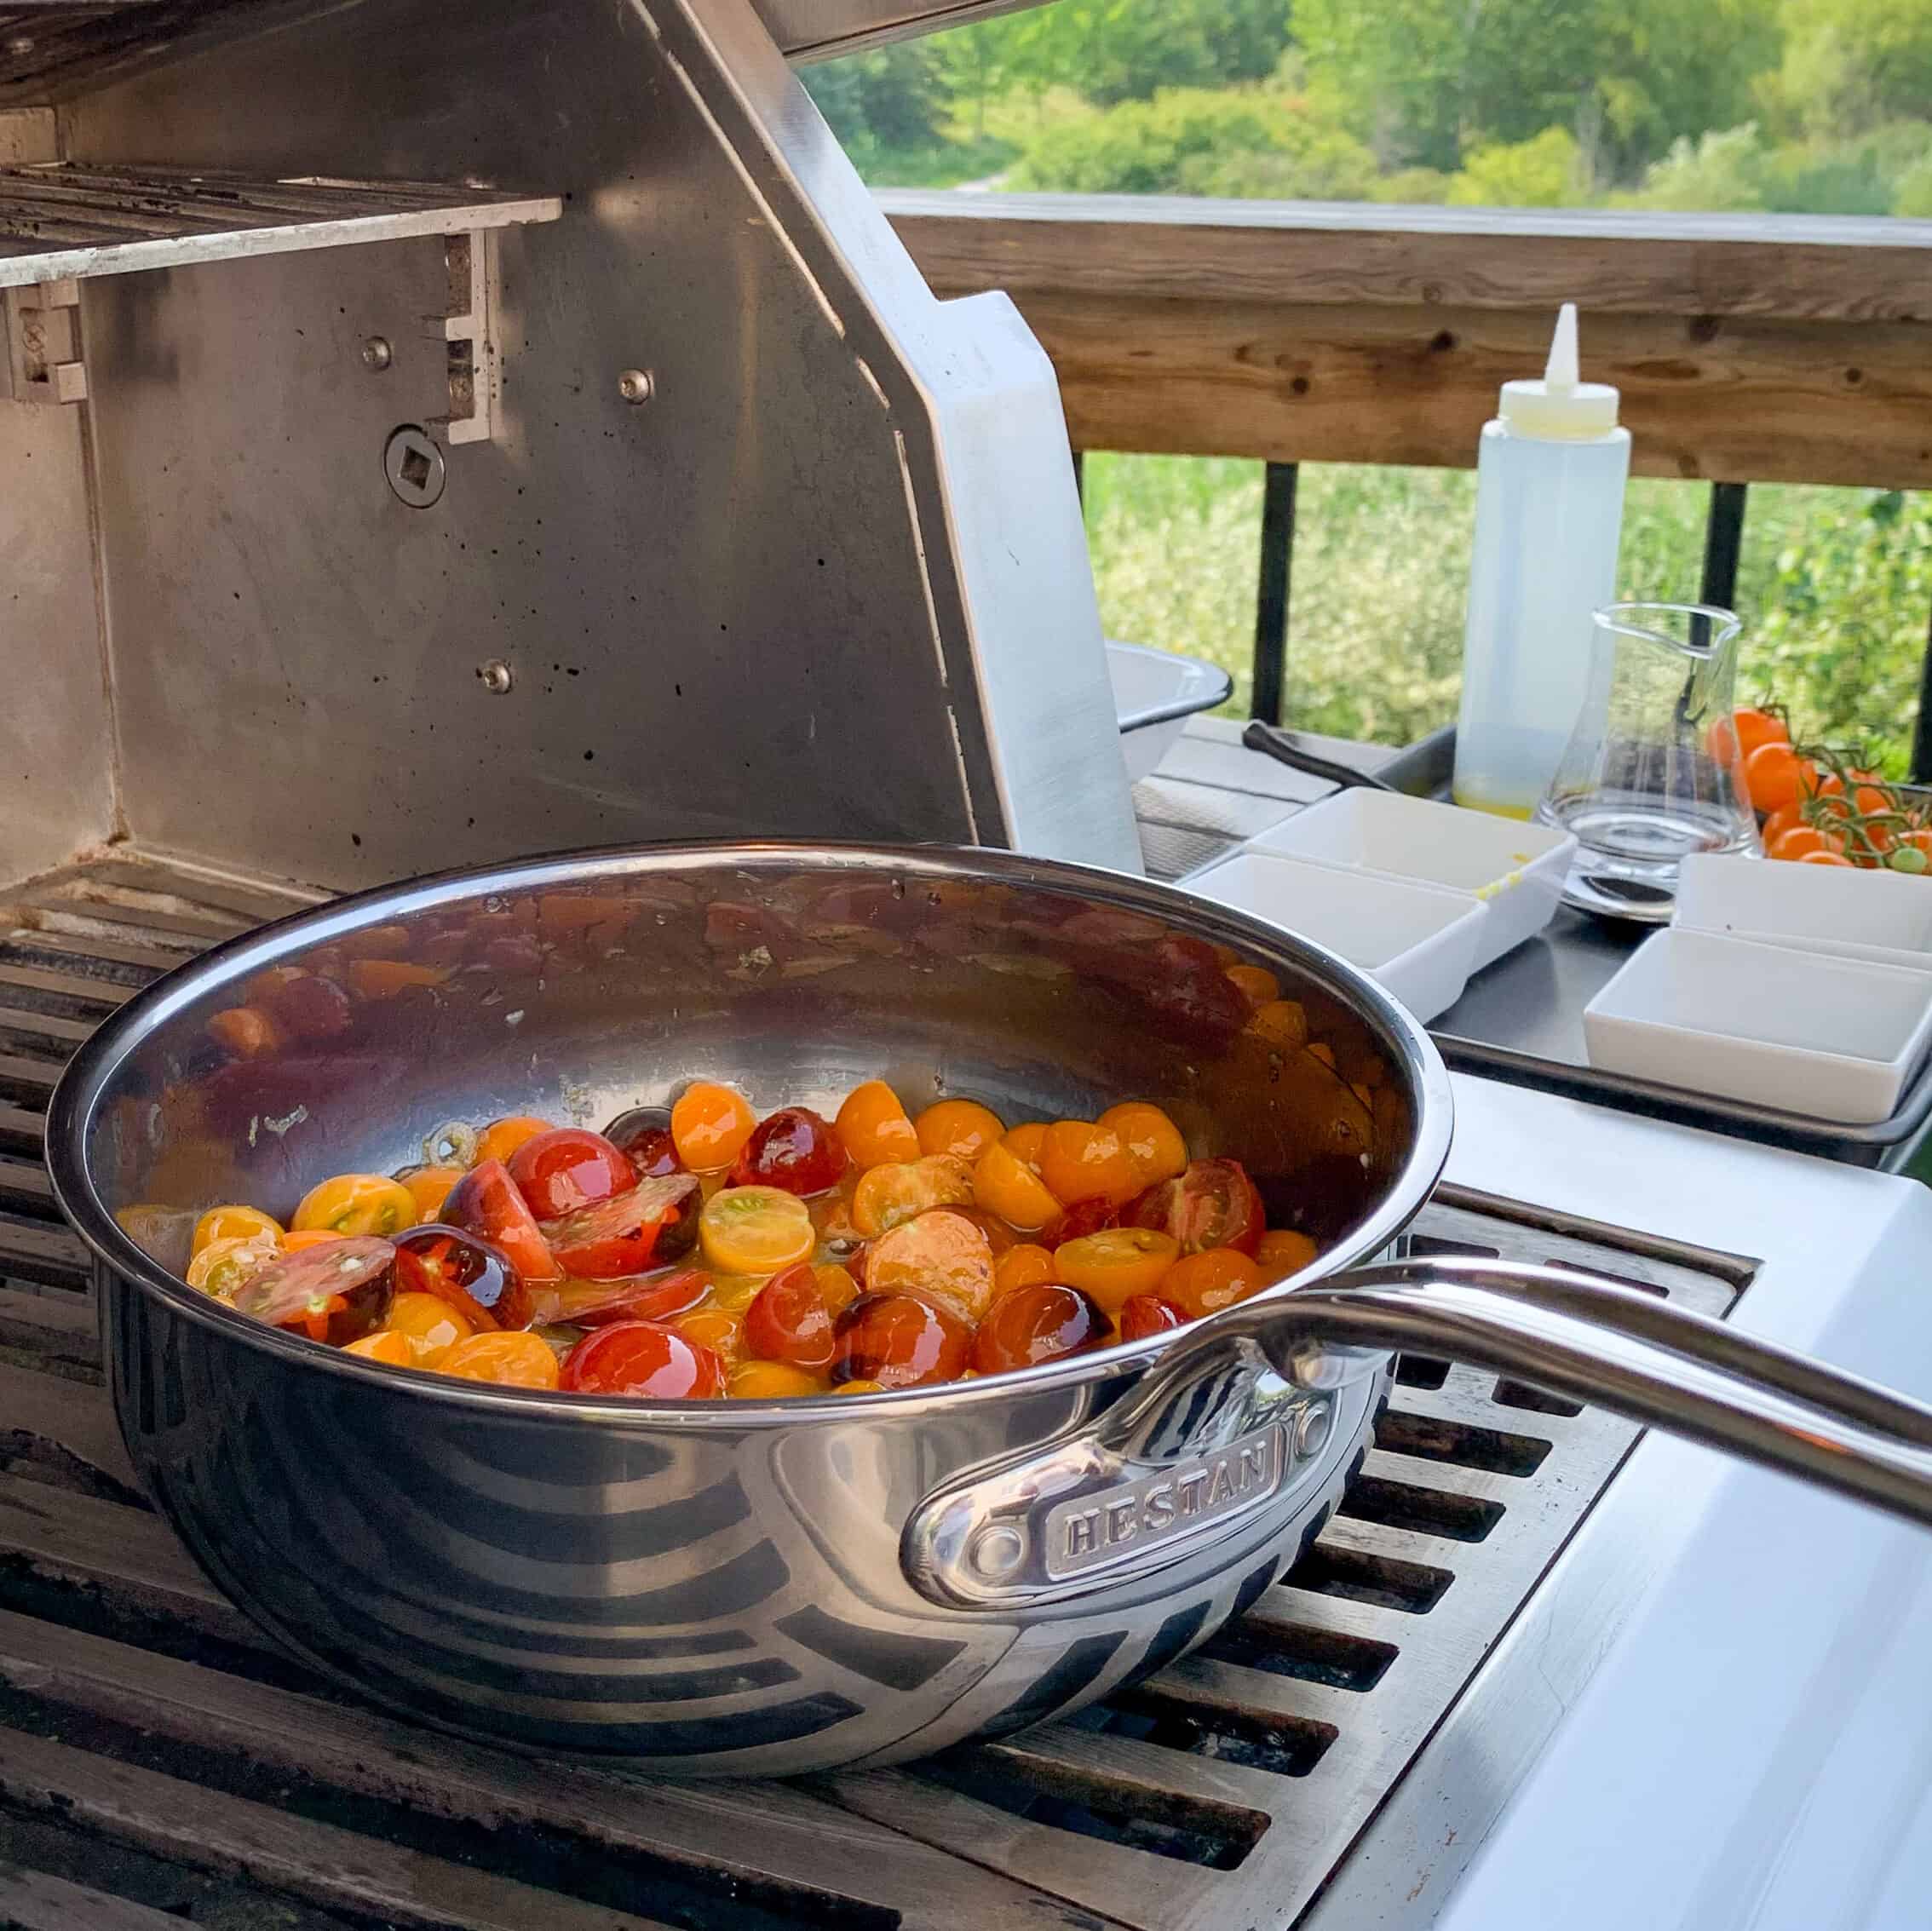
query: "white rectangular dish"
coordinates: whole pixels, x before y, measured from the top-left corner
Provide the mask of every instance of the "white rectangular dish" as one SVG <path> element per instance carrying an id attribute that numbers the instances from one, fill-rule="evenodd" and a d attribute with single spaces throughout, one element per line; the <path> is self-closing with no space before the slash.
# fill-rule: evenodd
<path id="1" fill-rule="evenodd" d="M 1220 903 L 1241 909 L 1302 934 L 1368 971 L 1424 1023 L 1455 1003 L 1467 982 L 1489 910 L 1475 894 L 1245 849 L 1187 881 L 1185 888 Z"/>
<path id="2" fill-rule="evenodd" d="M 1932 1039 L 1932 972 L 1814 953 L 1713 933 L 1671 927 L 1649 938 L 1584 1009 L 1584 1030 L 1592 1066 L 1704 1094 L 1717 1095 L 1841 1124 L 1872 1124 L 1889 1118 Z"/>
<path id="3" fill-rule="evenodd" d="M 1474 893 L 1486 902 L 1489 916 L 1481 934 L 1471 970 L 1479 970 L 1541 931 L 1556 910 L 1576 847 L 1573 836 L 1552 828 L 1396 793 L 1359 788 L 1348 790 L 1293 815 L 1251 840 L 1249 848 L 1406 881 Z"/>
<path id="4" fill-rule="evenodd" d="M 1768 861 L 1697 853 L 1683 859 L 1673 923 L 1682 928 L 1722 933 L 1847 957 L 1932 968 L 1932 877 L 1880 871 Z"/>

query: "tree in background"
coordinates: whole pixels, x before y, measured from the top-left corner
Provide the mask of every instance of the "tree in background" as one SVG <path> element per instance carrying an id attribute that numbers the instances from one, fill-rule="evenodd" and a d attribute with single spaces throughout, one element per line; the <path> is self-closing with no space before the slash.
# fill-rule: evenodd
<path id="1" fill-rule="evenodd" d="M 1932 113 L 1932 7 L 1924 0 L 1785 0 L 1784 61 L 1766 92 L 1782 116 L 1814 135 L 1858 133 L 1889 120 L 1923 118 Z"/>

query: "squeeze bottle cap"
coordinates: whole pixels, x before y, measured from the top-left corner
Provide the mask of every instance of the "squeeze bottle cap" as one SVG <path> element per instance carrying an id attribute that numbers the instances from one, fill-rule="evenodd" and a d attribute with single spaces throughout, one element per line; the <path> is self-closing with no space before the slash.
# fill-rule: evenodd
<path id="1" fill-rule="evenodd" d="M 1614 386 L 1579 382 L 1576 306 L 1567 302 L 1561 308 L 1544 377 L 1508 382 L 1501 389 L 1499 414 L 1513 430 L 1529 437 L 1554 440 L 1595 439 L 1617 428 L 1619 394 Z"/>

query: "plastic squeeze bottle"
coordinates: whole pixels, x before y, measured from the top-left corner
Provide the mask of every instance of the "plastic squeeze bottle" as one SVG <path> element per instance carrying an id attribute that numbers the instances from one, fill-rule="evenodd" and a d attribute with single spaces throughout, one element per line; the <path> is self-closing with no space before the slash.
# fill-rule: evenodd
<path id="1" fill-rule="evenodd" d="M 1613 601 L 1623 503 L 1630 458 L 1630 435 L 1618 422 L 1619 392 L 1614 387 L 1579 381 L 1575 304 L 1561 308 L 1544 376 L 1504 384 L 1498 417 L 1484 426 L 1479 446 L 1478 491 L 1452 791 L 1456 803 L 1520 819 L 1530 816 L 1555 772 L 1585 698 L 1596 608 Z"/>

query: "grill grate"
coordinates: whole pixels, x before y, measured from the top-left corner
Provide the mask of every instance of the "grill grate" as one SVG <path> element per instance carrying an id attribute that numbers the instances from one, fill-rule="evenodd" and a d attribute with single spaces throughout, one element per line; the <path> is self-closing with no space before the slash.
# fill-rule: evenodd
<path id="1" fill-rule="evenodd" d="M 104 1390 L 82 1248 L 59 1221 L 38 1158 L 43 1105 L 66 1055 L 131 990 L 207 945 L 309 900 L 291 890 L 121 855 L 43 881 L 0 902 L 0 1922 L 256 1922 L 268 1897 L 295 1931 L 381 1921 L 407 1924 L 917 1928 L 974 1922 L 997 1931 L 1293 1925 L 1525 1602 L 1638 1435 L 1630 1423 L 1456 1364 L 1407 1358 L 1360 1479 L 1308 1555 L 1236 1621 L 1170 1669 L 1058 1726 L 901 1769 L 821 1778 L 805 1786 L 658 1787 L 617 1768 L 541 1766 L 421 1733 L 337 1698 L 278 1655 L 213 1591 L 134 1489 Z M 1590 1267 L 1706 1313 L 1727 1309 L 1752 1266 L 1445 1189 L 1418 1221 L 1417 1246 Z"/>

